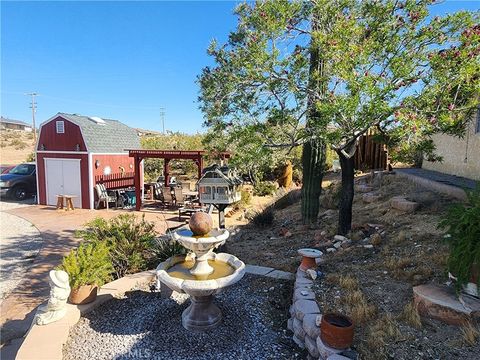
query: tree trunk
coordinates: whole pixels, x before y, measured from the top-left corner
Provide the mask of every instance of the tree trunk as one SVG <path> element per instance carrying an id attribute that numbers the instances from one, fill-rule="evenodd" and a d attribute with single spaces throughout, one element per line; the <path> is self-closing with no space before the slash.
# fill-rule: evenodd
<path id="1" fill-rule="evenodd" d="M 302 158 L 303 175 L 302 196 L 302 219 L 304 224 L 311 224 L 316 222 L 318 216 L 321 190 L 321 186 L 323 175 L 323 169 L 325 161 L 325 144 L 321 141 L 313 139 L 303 145 Z"/>
<path id="2" fill-rule="evenodd" d="M 341 190 L 339 204 L 339 216 L 337 233 L 341 235 L 346 235 L 351 230 L 352 216 L 352 206 L 354 194 L 354 157 L 347 158 L 341 151 L 337 151 L 340 160 L 342 180 L 341 185 Z"/>

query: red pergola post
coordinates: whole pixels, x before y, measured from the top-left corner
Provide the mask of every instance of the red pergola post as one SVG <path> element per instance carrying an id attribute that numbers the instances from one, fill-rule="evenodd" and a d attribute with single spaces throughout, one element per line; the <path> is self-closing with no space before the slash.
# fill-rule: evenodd
<path id="1" fill-rule="evenodd" d="M 134 160 L 135 160 L 134 167 L 135 171 L 134 178 L 134 183 L 136 198 L 136 211 L 140 211 L 142 204 L 142 190 L 141 192 L 140 166 L 141 158 L 135 155 Z"/>

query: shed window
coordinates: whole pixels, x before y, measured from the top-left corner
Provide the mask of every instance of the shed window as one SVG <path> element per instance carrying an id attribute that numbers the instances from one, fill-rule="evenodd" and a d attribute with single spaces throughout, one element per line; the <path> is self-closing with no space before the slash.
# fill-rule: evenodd
<path id="1" fill-rule="evenodd" d="M 64 121 L 56 121 L 56 133 L 61 134 L 63 134 L 65 132 L 64 125 Z"/>

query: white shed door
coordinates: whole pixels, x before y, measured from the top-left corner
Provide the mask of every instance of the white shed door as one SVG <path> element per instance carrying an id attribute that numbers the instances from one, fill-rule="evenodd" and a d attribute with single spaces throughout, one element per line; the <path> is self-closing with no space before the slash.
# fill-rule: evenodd
<path id="1" fill-rule="evenodd" d="M 76 196 L 72 199 L 75 207 L 81 207 L 81 184 L 80 159 L 45 159 L 46 188 L 47 194 L 47 205 L 56 205 L 57 201 L 56 195 L 69 195 Z"/>

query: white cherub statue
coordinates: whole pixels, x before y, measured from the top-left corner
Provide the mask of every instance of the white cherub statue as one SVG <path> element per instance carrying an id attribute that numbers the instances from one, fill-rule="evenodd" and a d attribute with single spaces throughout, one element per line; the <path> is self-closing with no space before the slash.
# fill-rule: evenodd
<path id="1" fill-rule="evenodd" d="M 50 278 L 49 283 L 51 288 L 49 301 L 46 306 L 41 306 L 38 313 L 35 321 L 37 325 L 45 325 L 61 319 L 66 313 L 66 304 L 70 294 L 69 277 L 65 271 L 59 270 L 52 270 L 48 273 Z"/>

